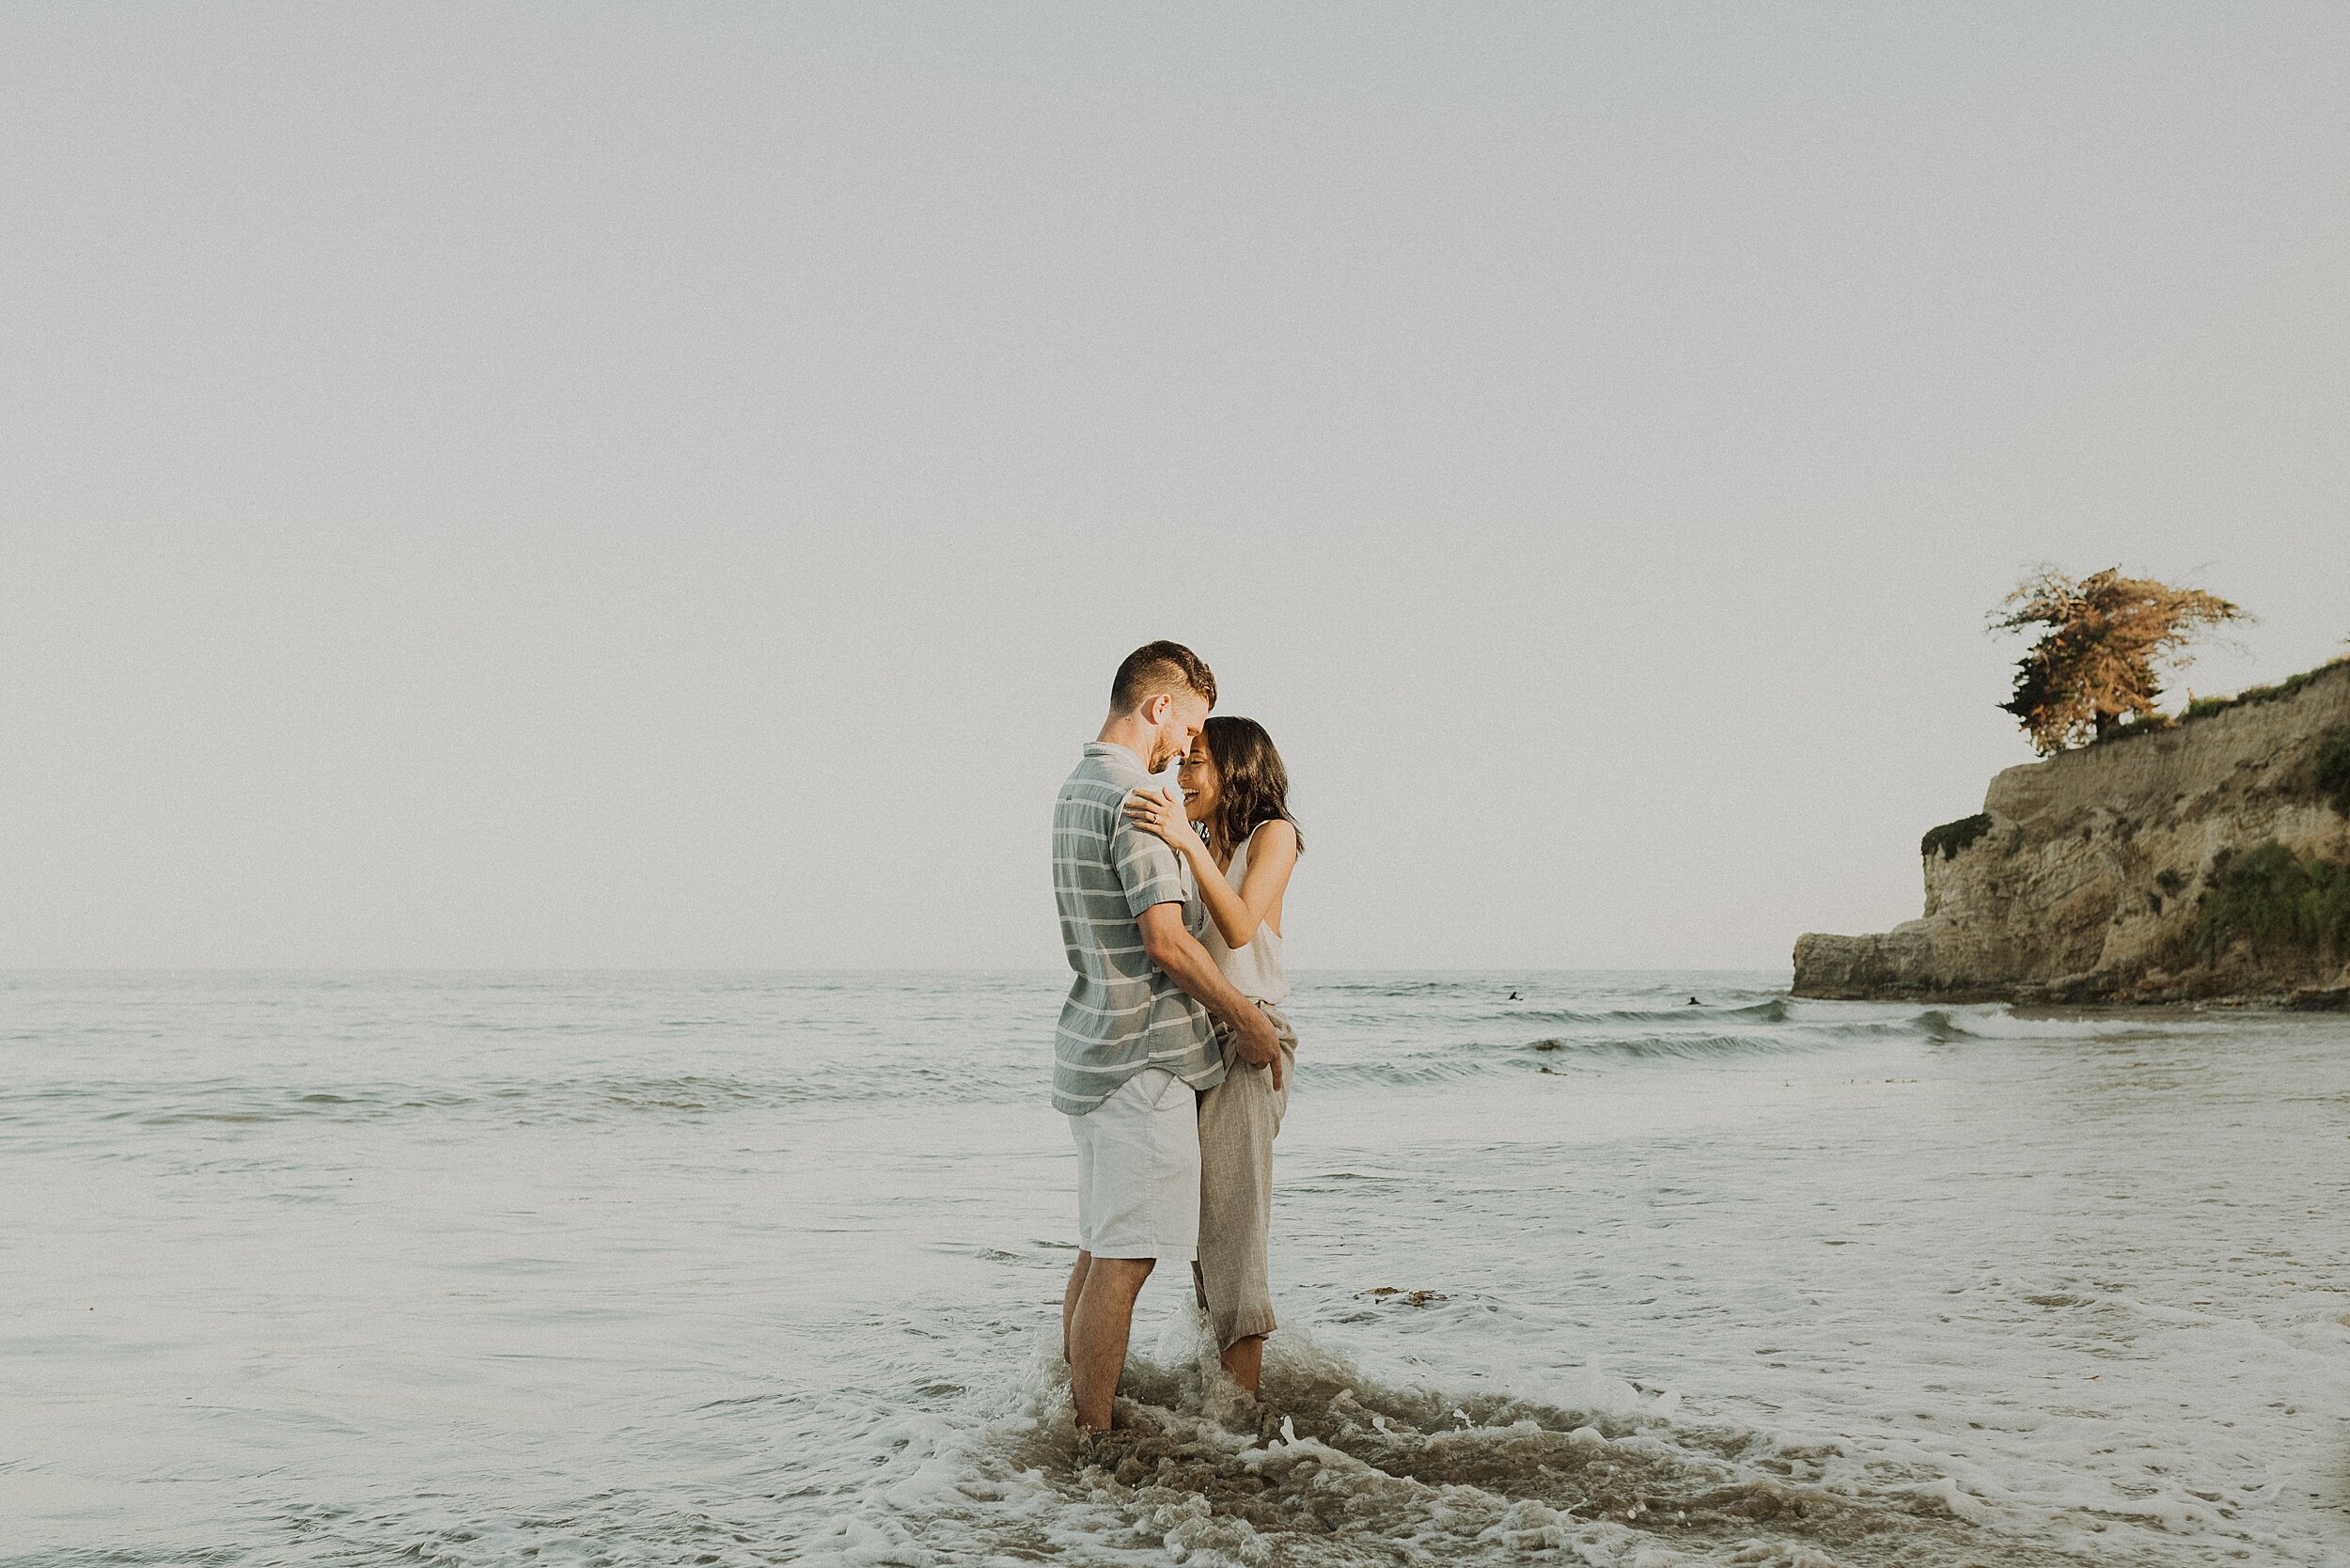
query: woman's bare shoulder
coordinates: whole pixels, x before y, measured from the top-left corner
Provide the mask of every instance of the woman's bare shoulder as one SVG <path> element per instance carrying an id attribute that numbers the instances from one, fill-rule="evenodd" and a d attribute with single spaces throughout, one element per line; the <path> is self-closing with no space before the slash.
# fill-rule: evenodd
<path id="1" fill-rule="evenodd" d="M 1249 842 L 1252 855 L 1263 850 L 1288 849 L 1294 850 L 1298 841 L 1297 832 L 1293 824 L 1284 819 L 1270 818 L 1257 825 L 1250 835 Z"/>

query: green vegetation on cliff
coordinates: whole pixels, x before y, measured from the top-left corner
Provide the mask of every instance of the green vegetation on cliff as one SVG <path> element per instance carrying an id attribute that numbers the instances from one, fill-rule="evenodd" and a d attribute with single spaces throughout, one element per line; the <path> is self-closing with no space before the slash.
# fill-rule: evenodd
<path id="1" fill-rule="evenodd" d="M 2345 657 L 2300 673 L 2272 685 L 2250 687 L 2231 696 L 2194 698 L 2183 713 L 2174 716 L 2153 712 L 2116 725 L 2091 745 L 2108 745 L 2150 734 L 2174 731 L 2183 727 L 2228 711 L 2288 698 L 2330 671 L 2350 663 Z M 2343 750 L 2344 799 L 2350 801 L 2350 730 L 2339 744 Z M 2341 806 L 2346 814 L 2350 814 L 2350 805 Z"/>
<path id="2" fill-rule="evenodd" d="M 1950 859 L 1991 829 L 1993 820 L 1986 814 L 1980 813 L 1932 828 L 1920 839 L 1920 855 L 1930 857 L 1938 852 L 1944 859 Z"/>
<path id="3" fill-rule="evenodd" d="M 2310 766 L 2310 784 L 2314 793 L 2326 799 L 2340 813 L 2350 817 L 2350 724 L 2332 729 L 2320 738 Z"/>
<path id="4" fill-rule="evenodd" d="M 2224 851 L 2214 862 L 2196 923 L 2184 941 L 2187 957 L 2207 964 L 2218 963 L 2243 945 L 2260 966 L 2281 970 L 2333 970 L 2350 951 L 2350 868 L 2295 852 L 2270 839 L 2242 852 Z"/>
<path id="5" fill-rule="evenodd" d="M 2350 662 L 2350 656 L 2344 656 L 2295 675 L 2272 685 L 2249 687 L 2232 696 L 2192 699 L 2182 720 L 2199 719 L 2234 708 L 2276 701 L 2293 697 L 2311 683 Z"/>

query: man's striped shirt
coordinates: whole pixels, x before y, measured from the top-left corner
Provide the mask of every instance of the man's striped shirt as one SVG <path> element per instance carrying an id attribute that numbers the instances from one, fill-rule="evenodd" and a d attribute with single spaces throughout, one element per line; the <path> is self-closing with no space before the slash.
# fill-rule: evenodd
<path id="1" fill-rule="evenodd" d="M 1133 1074 L 1150 1067 L 1164 1067 L 1199 1090 L 1214 1086 L 1224 1074 L 1205 1010 L 1153 964 L 1144 950 L 1137 918 L 1147 908 L 1167 902 L 1183 903 L 1186 926 L 1197 935 L 1205 920 L 1183 857 L 1162 839 L 1126 818 L 1121 808 L 1129 793 L 1152 782 L 1137 756 L 1120 745 L 1092 742 L 1057 797 L 1053 827 L 1054 885 L 1066 953 L 1075 977 L 1058 1027 L 1052 1103 L 1064 1113 L 1082 1116 L 1098 1106 Z"/>

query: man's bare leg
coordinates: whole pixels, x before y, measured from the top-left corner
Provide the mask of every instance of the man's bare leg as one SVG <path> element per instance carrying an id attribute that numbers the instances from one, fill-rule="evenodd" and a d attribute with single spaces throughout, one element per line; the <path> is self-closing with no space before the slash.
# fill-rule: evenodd
<path id="1" fill-rule="evenodd" d="M 1114 1398 L 1125 1361 L 1135 1301 L 1154 1265 L 1154 1259 L 1090 1258 L 1070 1325 L 1073 1393 L 1077 1424 L 1082 1432 L 1103 1432 L 1110 1429 Z"/>
<path id="2" fill-rule="evenodd" d="M 1242 1338 L 1224 1349 L 1221 1358 L 1224 1369 L 1253 1399 L 1260 1396 L 1261 1364 L 1265 1337 L 1258 1335 Z"/>
<path id="3" fill-rule="evenodd" d="M 1072 1325 L 1091 1260 L 1089 1253 L 1081 1249 L 1078 1253 L 1064 1293 L 1063 1312 L 1063 1354 L 1065 1363 L 1072 1361 L 1071 1350 L 1073 1340 Z"/>

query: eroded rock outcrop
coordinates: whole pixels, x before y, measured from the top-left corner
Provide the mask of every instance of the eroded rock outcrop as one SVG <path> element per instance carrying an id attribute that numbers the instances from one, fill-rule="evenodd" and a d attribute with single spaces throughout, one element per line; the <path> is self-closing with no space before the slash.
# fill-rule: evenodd
<path id="1" fill-rule="evenodd" d="M 2339 792 L 2323 783 L 2350 735 L 2350 660 L 2320 668 L 2268 698 L 2252 697 L 2166 729 L 2110 740 L 2001 772 L 1991 783 L 1981 816 L 1937 829 L 1924 842 L 1924 916 L 1885 933 L 1858 936 L 1807 934 L 1795 944 L 1795 995 L 1821 997 L 1937 997 L 1953 999 L 2176 1001 L 2194 997 L 2279 996 L 2298 985 L 2311 1005 L 2350 980 L 2329 948 L 2300 955 L 2213 941 L 2201 906 L 2233 859 L 2269 842 L 2336 866 L 2350 863 L 2350 822 Z"/>

